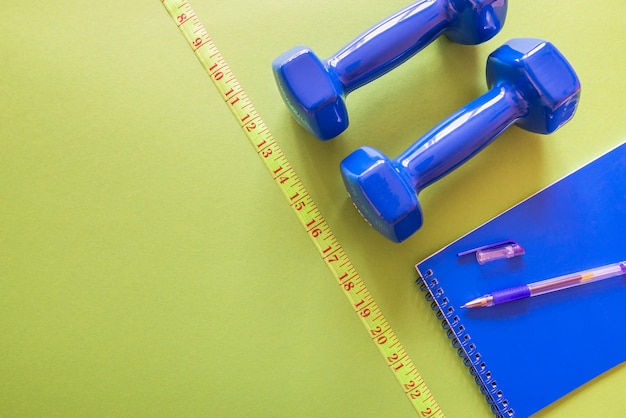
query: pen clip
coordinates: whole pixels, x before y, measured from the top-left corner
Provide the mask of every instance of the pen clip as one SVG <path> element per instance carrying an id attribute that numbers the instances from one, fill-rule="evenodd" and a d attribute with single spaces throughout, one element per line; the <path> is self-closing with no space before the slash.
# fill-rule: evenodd
<path id="1" fill-rule="evenodd" d="M 516 242 L 511 240 L 507 240 L 479 247 L 458 253 L 457 256 L 460 257 L 470 254 L 475 253 L 478 263 L 482 265 L 483 264 L 500 259 L 506 259 L 522 255 L 525 253 L 524 248 Z"/>

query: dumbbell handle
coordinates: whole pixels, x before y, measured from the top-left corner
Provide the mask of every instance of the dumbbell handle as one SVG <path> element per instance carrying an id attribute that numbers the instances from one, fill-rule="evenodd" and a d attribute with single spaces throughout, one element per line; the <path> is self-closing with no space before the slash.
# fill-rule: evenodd
<path id="1" fill-rule="evenodd" d="M 428 132 L 394 160 L 393 165 L 400 166 L 400 171 L 407 174 L 412 185 L 417 192 L 442 177 L 462 164 L 490 143 L 503 131 L 519 118 L 525 116 L 527 112 L 527 103 L 507 84 L 501 84 L 459 110 Z"/>
<path id="2" fill-rule="evenodd" d="M 448 0 L 427 1 L 421 0 L 410 5 L 372 27 L 328 59 L 328 64 L 342 85 L 346 94 L 376 79 L 404 62 L 425 47 L 440 35 L 446 28 L 450 18 L 447 6 Z"/>

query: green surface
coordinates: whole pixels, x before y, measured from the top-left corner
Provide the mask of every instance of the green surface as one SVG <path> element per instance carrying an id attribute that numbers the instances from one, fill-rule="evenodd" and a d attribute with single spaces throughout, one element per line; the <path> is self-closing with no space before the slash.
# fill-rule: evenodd
<path id="1" fill-rule="evenodd" d="M 0 417 L 210 416 L 215 417 L 413 417 L 415 413 L 285 201 L 159 1 L 61 2 L 5 2 L 2 9 L 0 147 Z M 626 139 L 623 98 L 626 88 L 624 50 L 626 4 L 615 2 L 511 0 L 506 28 L 494 39 L 478 47 L 462 47 L 441 38 L 409 62 L 347 98 L 352 125 L 340 138 L 324 144 L 305 134 L 291 118 L 276 91 L 270 69 L 272 59 L 293 45 L 306 44 L 325 57 L 384 17 L 406 5 L 407 1 L 253 1 L 225 2 L 192 0 L 192 5 L 314 199 L 448 417 L 489 417 L 488 407 L 416 287 L 413 265 L 445 244 Z M 426 225 L 401 246 L 386 241 L 362 221 L 348 200 L 338 173 L 338 164 L 350 151 L 366 143 L 394 156 L 446 116 L 485 91 L 484 64 L 488 54 L 511 37 L 541 37 L 553 41 L 575 66 L 583 85 L 582 103 L 574 120 L 549 138 L 512 128 L 468 163 L 420 194 Z M 622 416 L 626 410 L 623 394 L 626 370 L 620 366 L 539 413 L 537 417 Z"/>

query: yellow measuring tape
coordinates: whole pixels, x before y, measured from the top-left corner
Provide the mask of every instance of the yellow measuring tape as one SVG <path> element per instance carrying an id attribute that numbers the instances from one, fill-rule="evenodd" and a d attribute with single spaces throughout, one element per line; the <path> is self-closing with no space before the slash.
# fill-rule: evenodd
<path id="1" fill-rule="evenodd" d="M 390 369 L 396 377 L 414 408 L 423 417 L 444 417 L 443 413 L 416 369 L 408 355 L 326 222 L 265 124 L 244 91 L 187 0 L 161 0 L 168 12 L 211 79 L 248 139 L 283 193 L 325 262 L 367 330 L 372 340 L 379 349 Z"/>

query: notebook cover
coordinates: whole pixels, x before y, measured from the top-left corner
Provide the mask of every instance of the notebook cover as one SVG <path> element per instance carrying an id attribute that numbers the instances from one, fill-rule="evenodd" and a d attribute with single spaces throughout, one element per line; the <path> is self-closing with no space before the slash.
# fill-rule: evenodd
<path id="1" fill-rule="evenodd" d="M 626 276 L 619 277 L 488 308 L 463 309 L 459 307 L 472 299 L 494 291 L 626 260 L 626 143 L 616 148 L 546 188 L 437 252 L 417 265 L 421 284 L 454 344 L 475 377 L 496 415 L 507 417 L 527 417 L 626 359 L 626 327 L 621 326 L 626 314 Z M 515 240 L 527 250 L 524 255 L 480 265 L 473 255 L 457 256 L 460 252 L 503 240 Z"/>

